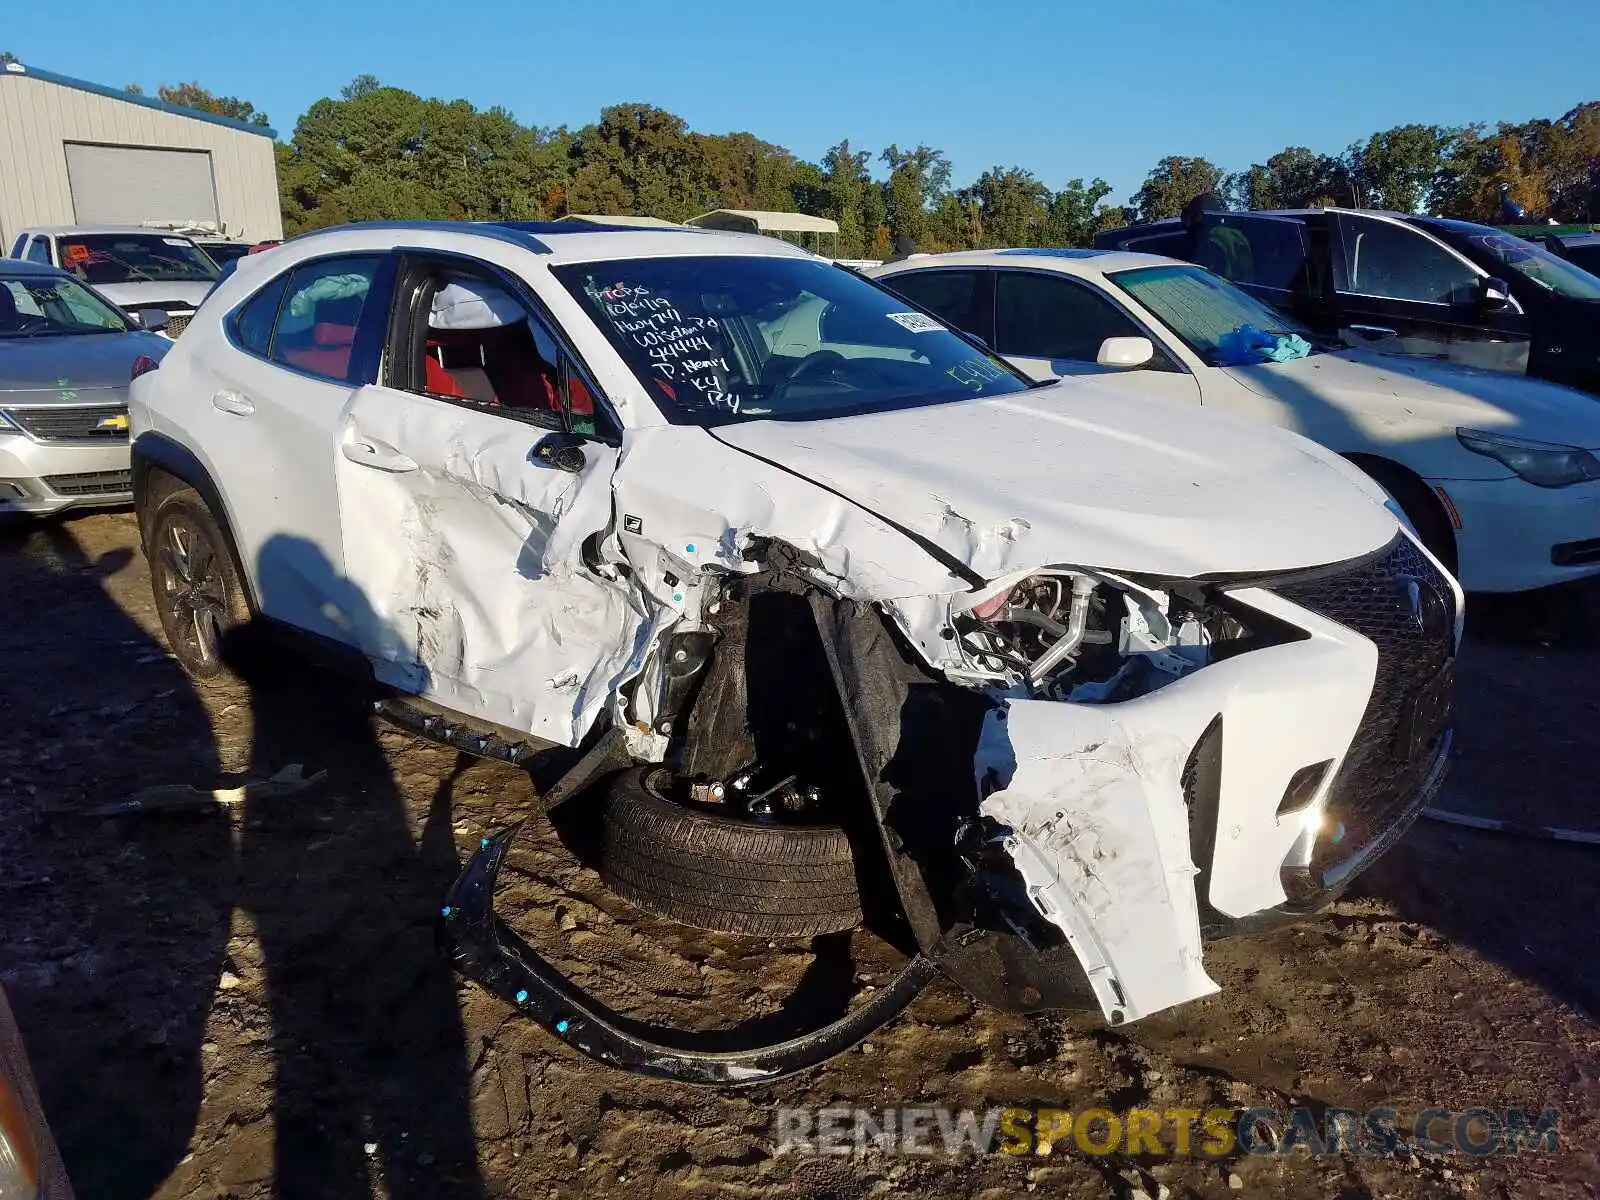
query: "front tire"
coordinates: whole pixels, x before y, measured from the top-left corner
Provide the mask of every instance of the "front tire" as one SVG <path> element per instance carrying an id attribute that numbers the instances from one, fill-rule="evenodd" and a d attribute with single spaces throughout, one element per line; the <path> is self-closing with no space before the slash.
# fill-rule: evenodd
<path id="1" fill-rule="evenodd" d="M 767 937 L 809 937 L 852 929 L 863 920 L 852 849 L 844 830 L 835 825 L 783 826 L 736 820 L 671 801 L 661 791 L 672 776 L 660 767 L 626 771 L 613 779 L 606 795 L 604 844 L 599 874 L 611 890 L 643 910 L 702 929 Z"/>
<path id="2" fill-rule="evenodd" d="M 155 606 L 170 649 L 188 676 L 200 685 L 212 685 L 232 678 L 224 660 L 224 646 L 229 633 L 251 620 L 249 606 L 226 540 L 208 506 L 195 490 L 183 485 L 162 495 L 148 514 L 146 544 Z"/>

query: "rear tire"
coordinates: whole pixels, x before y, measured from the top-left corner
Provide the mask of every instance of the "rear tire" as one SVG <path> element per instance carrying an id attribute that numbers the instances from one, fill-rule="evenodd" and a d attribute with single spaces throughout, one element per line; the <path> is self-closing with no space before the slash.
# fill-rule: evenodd
<path id="1" fill-rule="evenodd" d="M 702 929 L 767 937 L 809 937 L 852 929 L 863 917 L 850 841 L 839 826 L 779 826 L 736 820 L 675 803 L 661 794 L 658 783 L 670 777 L 661 767 L 622 772 L 610 783 L 605 802 L 605 827 L 600 873 L 609 888 L 641 909 Z"/>
<path id="2" fill-rule="evenodd" d="M 194 489 L 181 485 L 161 495 L 145 514 L 145 544 L 155 605 L 170 650 L 190 679 L 206 687 L 233 679 L 223 657 L 229 634 L 250 621 L 251 613 L 229 546 L 208 506 Z"/>

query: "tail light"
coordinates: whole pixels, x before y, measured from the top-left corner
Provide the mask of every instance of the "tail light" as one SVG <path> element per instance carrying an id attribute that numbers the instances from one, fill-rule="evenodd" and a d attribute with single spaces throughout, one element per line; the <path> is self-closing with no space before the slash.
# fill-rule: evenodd
<path id="1" fill-rule="evenodd" d="M 141 354 L 132 361 L 130 381 L 150 372 L 157 370 L 160 362 L 150 356 Z"/>

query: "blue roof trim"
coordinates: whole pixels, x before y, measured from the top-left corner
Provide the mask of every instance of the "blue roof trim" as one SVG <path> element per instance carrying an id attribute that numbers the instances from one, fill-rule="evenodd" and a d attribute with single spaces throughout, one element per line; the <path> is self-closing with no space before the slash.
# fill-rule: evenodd
<path id="1" fill-rule="evenodd" d="M 1001 255 L 1040 256 L 1073 259 L 1086 259 L 1101 256 L 1109 252 L 1104 250 L 1052 247 L 1045 248 L 1018 248 L 1002 249 L 994 252 Z"/>
<path id="2" fill-rule="evenodd" d="M 164 112 L 210 123 L 276 140 L 278 135 L 274 129 L 203 111 L 184 107 L 119 89 L 57 74 L 22 64 L 26 68 L 21 71 L 0 69 L 0 78 L 31 78 L 91 93 Z"/>

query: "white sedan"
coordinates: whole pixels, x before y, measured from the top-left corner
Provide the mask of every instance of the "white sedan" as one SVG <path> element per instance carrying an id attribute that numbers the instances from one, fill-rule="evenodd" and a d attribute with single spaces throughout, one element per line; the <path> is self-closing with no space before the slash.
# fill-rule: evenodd
<path id="1" fill-rule="evenodd" d="M 870 272 L 893 290 L 984 341 L 1034 379 L 1079 376 L 1130 395 L 1212 408 L 1295 430 L 1346 456 L 1385 486 L 1435 555 L 1455 568 L 1467 590 L 1512 593 L 1600 573 L 1600 401 L 1548 382 L 1445 364 L 1320 346 L 1312 335 L 1204 268 L 1152 255 L 1092 250 L 1001 250 L 915 257 Z"/>

